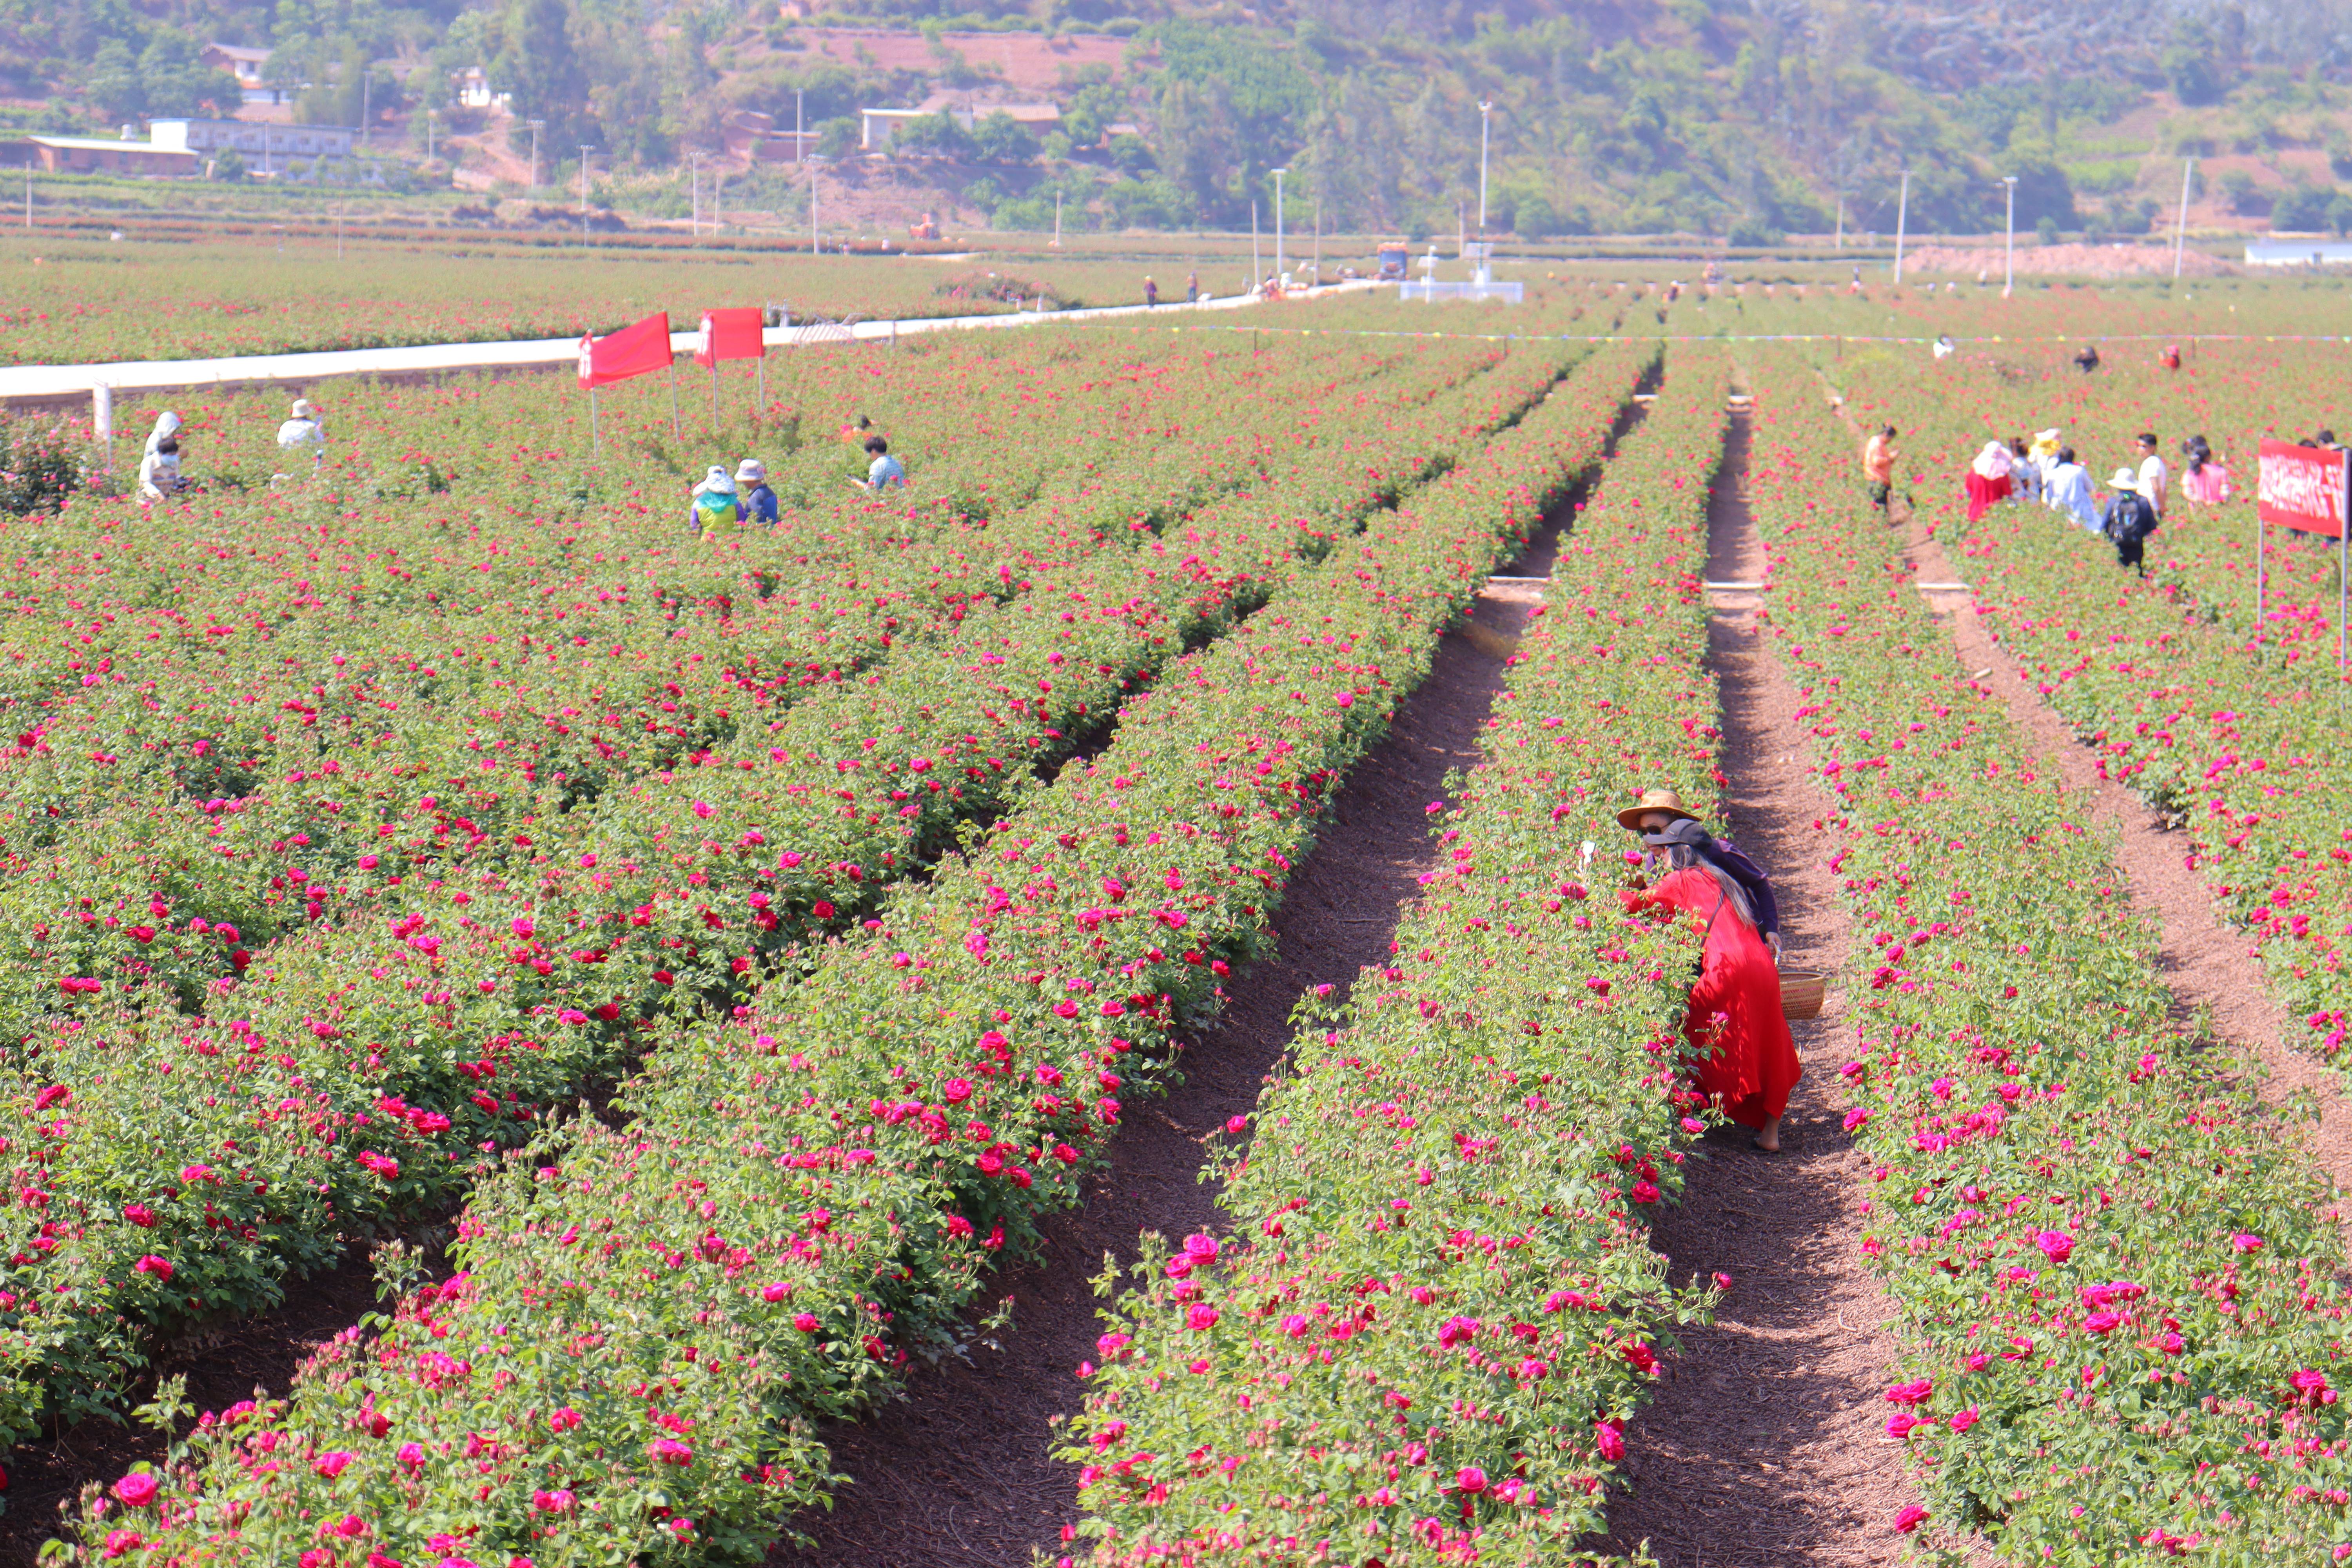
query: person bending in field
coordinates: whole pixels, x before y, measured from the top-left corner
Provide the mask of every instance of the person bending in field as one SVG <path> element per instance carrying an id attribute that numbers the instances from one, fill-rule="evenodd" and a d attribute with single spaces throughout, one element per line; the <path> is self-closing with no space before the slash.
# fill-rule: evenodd
<path id="1" fill-rule="evenodd" d="M 2086 344 L 2074 358 L 2073 362 L 2082 373 L 2087 375 L 2095 372 L 2101 363 L 2101 358 L 2095 345 Z"/>
<path id="2" fill-rule="evenodd" d="M 1896 429 L 1889 424 L 1870 437 L 1864 446 L 1862 461 L 1871 502 L 1884 513 L 1890 513 L 1891 488 L 1898 454 L 1895 447 Z"/>
<path id="3" fill-rule="evenodd" d="M 2103 531 L 2115 546 L 2119 566 L 2129 566 L 2144 580 L 2144 542 L 2158 527 L 2159 516 L 2139 489 L 2140 479 L 2129 467 L 2119 468 L 2112 481 L 2114 491 L 2102 518 Z"/>
<path id="4" fill-rule="evenodd" d="M 1967 517 L 1971 523 L 1979 521 L 1993 503 L 2008 499 L 2012 491 L 2013 454 L 2008 443 L 1996 439 L 1988 441 L 1972 464 L 1964 482 L 1968 501 Z"/>
<path id="5" fill-rule="evenodd" d="M 279 426 L 277 440 L 280 452 L 295 453 L 307 452 L 316 460 L 323 457 L 323 426 L 315 405 L 307 399 L 297 399 L 291 404 L 289 418 Z"/>
<path id="6" fill-rule="evenodd" d="M 180 493 L 190 487 L 181 470 L 179 447 L 175 437 L 166 436 L 152 444 L 143 455 L 138 477 L 138 492 L 142 502 L 151 505 Z"/>
<path id="7" fill-rule="evenodd" d="M 871 458 L 866 477 L 863 480 L 852 477 L 852 485 L 877 494 L 895 489 L 904 489 L 908 482 L 906 472 L 899 459 L 889 455 L 887 440 L 878 435 L 867 438 L 863 448 Z"/>
<path id="8" fill-rule="evenodd" d="M 1628 912 L 1652 911 L 1703 923 L 1700 973 L 1688 995 L 1683 1032 L 1693 1052 L 1688 1061 L 1698 1087 L 1733 1121 L 1752 1130 L 1751 1147 L 1767 1154 L 1780 1152 L 1780 1124 L 1790 1090 L 1803 1074 L 1782 1009 L 1778 963 L 1781 943 L 1777 902 L 1769 879 L 1746 855 L 1709 835 L 1670 789 L 1653 789 L 1618 816 L 1621 825 L 1639 833 L 1646 851 L 1643 871 L 1621 894 Z"/>

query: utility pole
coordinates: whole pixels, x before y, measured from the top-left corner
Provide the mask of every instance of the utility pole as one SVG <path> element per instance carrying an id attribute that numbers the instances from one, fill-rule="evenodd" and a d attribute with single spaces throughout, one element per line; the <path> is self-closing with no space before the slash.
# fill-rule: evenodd
<path id="1" fill-rule="evenodd" d="M 1278 278 L 1285 270 L 1285 218 L 1284 181 L 1287 168 L 1277 168 L 1271 171 L 1276 182 L 1276 273 Z"/>
<path id="2" fill-rule="evenodd" d="M 2015 196 L 2019 177 L 2014 175 L 2002 176 L 2007 195 L 2007 232 L 2005 245 L 2005 269 L 2003 299 L 2011 298 L 2013 290 L 2013 268 Z"/>
<path id="3" fill-rule="evenodd" d="M 583 235 L 587 232 L 589 210 L 589 163 L 592 148 L 583 143 L 579 148 L 580 157 L 581 210 Z"/>
<path id="4" fill-rule="evenodd" d="M 1488 164 L 1492 101 L 1482 100 L 1479 104 L 1481 115 L 1481 156 L 1480 168 L 1479 226 L 1482 242 L 1485 238 L 1487 224 Z"/>
<path id="5" fill-rule="evenodd" d="M 361 119 L 361 145 L 363 150 L 369 146 L 369 130 L 371 119 L 372 70 L 364 61 L 362 67 L 362 111 Z"/>
<path id="6" fill-rule="evenodd" d="M 715 238 L 719 235 L 721 228 L 721 194 L 723 190 L 723 170 L 714 165 L 714 174 L 712 233 Z"/>
<path id="7" fill-rule="evenodd" d="M 1907 194 L 1910 173 L 1907 169 L 1902 172 L 1901 194 L 1898 209 L 1898 234 L 1894 265 L 1893 280 L 1899 285 L 1902 276 L 1902 265 L 1907 229 Z"/>
<path id="8" fill-rule="evenodd" d="M 1846 195 L 1842 189 L 1838 194 L 1835 247 L 1842 251 L 1843 243 Z"/>
<path id="9" fill-rule="evenodd" d="M 2184 160 L 2184 172 L 2181 201 L 2176 228 L 2174 281 L 2178 283 L 2181 275 L 2185 239 L 2185 223 L 2191 195 L 2194 160 L 2193 156 Z"/>
<path id="10" fill-rule="evenodd" d="M 1062 241 L 1063 191 L 1057 187 L 1055 194 L 1055 226 L 1052 247 L 1060 248 Z"/>
<path id="11" fill-rule="evenodd" d="M 34 164 L 28 159 L 25 170 L 26 180 L 25 192 L 25 227 L 29 232 L 34 226 L 33 205 Z"/>
<path id="12" fill-rule="evenodd" d="M 531 146 L 530 184 L 535 190 L 538 185 L 540 164 L 540 133 L 546 124 L 544 120 L 533 119 L 528 121 L 527 124 L 531 132 Z"/>
<path id="13" fill-rule="evenodd" d="M 428 108 L 426 112 L 428 138 L 427 161 L 431 162 L 434 158 L 434 136 L 436 126 L 436 111 Z"/>
<path id="14" fill-rule="evenodd" d="M 698 237 L 699 234 L 699 199 L 698 169 L 701 153 L 698 151 L 689 151 L 688 157 L 690 171 L 690 235 Z"/>
<path id="15" fill-rule="evenodd" d="M 804 97 L 804 89 L 795 89 L 795 163 L 805 162 Z"/>
<path id="16" fill-rule="evenodd" d="M 1251 278 L 1251 292 L 1257 292 L 1262 287 L 1264 278 L 1259 243 L 1259 203 L 1254 199 L 1252 205 L 1253 265 Z"/>
<path id="17" fill-rule="evenodd" d="M 812 258 L 822 253 L 821 232 L 818 216 L 818 160 L 811 159 L 809 163 L 809 177 L 812 231 Z"/>

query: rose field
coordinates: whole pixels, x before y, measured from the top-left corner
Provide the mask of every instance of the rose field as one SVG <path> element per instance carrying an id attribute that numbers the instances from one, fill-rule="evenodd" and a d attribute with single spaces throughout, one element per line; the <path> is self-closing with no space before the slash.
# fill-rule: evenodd
<path id="1" fill-rule="evenodd" d="M 580 391 L 562 375 L 311 384 L 328 437 L 315 463 L 274 441 L 291 389 L 206 386 L 118 402 L 110 453 L 80 405 L 0 415 L 0 1560 L 152 1567 L 606 1568 L 622 1564 L 2054 1564 L 2352 1563 L 2352 1283 L 2341 1191 L 2352 1179 L 2352 830 L 2336 542 L 2256 521 L 2256 444 L 2345 424 L 2339 295 L 2315 280 L 1953 290 L 1790 274 L 1712 287 L 1528 262 L 1523 307 L 1404 305 L 1383 292 L 772 351 L 764 362 Z M 138 247 L 1 246 L 0 362 L 73 363 L 604 331 L 646 311 L 787 301 L 814 315 L 993 312 L 988 258 L 431 256 L 374 236 L 338 271 L 268 263 L 207 283 L 200 258 Z M 1696 1087 L 1681 1030 L 1706 923 L 1628 912 L 1639 847 L 1617 813 L 1663 785 L 1772 873 L 1790 963 L 1827 974 L 1775 1153 Z M 2056 426 L 2102 481 L 2153 431 L 2176 476 L 2142 578 L 2073 520 L 2028 500 L 1969 513 L 1962 476 L 1983 443 Z M 697 479 L 760 458 L 780 521 L 689 527 Z M 1126 303 L 1123 261 L 1002 268 L 1072 302 Z M 169 407 L 192 489 L 142 503 L 136 447 Z M 2227 502 L 2186 500 L 2177 451 L 2202 433 L 2235 479 Z M 1887 511 L 1861 483 L 1863 431 L 1895 424 L 1901 455 Z M 910 483 L 868 493 L 859 416 L 885 433 Z"/>

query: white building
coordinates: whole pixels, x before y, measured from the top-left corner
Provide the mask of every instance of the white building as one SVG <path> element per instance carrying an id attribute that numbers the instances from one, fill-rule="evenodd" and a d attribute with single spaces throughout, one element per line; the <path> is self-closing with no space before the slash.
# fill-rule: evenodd
<path id="1" fill-rule="evenodd" d="M 269 49 L 215 43 L 207 44 L 199 55 L 203 64 L 232 74 L 239 84 L 244 104 L 280 104 L 301 87 L 297 84 L 272 85 L 265 80 L 265 68 L 271 53 Z"/>
<path id="2" fill-rule="evenodd" d="M 349 158 L 361 134 L 356 128 L 204 119 L 161 119 L 151 121 L 151 135 L 154 147 L 209 155 L 234 150 L 259 173 L 277 173 L 290 159 Z"/>

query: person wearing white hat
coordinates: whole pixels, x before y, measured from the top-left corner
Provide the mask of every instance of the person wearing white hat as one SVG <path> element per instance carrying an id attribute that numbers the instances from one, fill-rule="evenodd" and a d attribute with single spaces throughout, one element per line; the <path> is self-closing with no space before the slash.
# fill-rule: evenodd
<path id="1" fill-rule="evenodd" d="M 298 398 L 291 405 L 289 417 L 279 427 L 277 438 L 280 451 L 294 452 L 308 449 L 316 461 L 323 457 L 323 429 L 317 409 L 307 398 Z"/>
<path id="2" fill-rule="evenodd" d="M 184 423 L 175 410 L 160 414 L 146 441 L 138 478 L 138 490 L 142 502 L 152 504 L 188 488 L 181 470 L 177 434 Z"/>
<path id="3" fill-rule="evenodd" d="M 2129 466 L 2119 468 L 2110 483 L 2115 492 L 2102 516 L 2103 531 L 2115 545 L 2119 566 L 2132 567 L 2143 579 L 2146 575 L 2143 561 L 2145 538 L 2156 529 L 2158 521 L 2155 509 L 2142 491 L 2138 475 Z"/>
<path id="4" fill-rule="evenodd" d="M 697 536 L 725 531 L 742 520 L 742 510 L 734 479 L 723 465 L 712 465 L 692 493 L 689 512 L 689 530 Z"/>
<path id="5" fill-rule="evenodd" d="M 780 516 L 780 503 L 775 492 L 766 482 L 764 464 L 757 458 L 746 458 L 739 463 L 734 475 L 744 521 L 773 526 Z"/>

